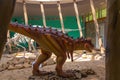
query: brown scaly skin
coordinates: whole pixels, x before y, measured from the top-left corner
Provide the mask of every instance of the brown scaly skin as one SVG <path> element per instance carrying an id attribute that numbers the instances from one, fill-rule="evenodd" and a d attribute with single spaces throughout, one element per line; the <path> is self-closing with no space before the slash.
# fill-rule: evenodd
<path id="1" fill-rule="evenodd" d="M 78 39 L 74 39 L 70 37 L 69 37 L 65 34 L 60 31 L 55 30 L 57 29 L 45 28 L 41 28 L 35 27 L 37 28 L 32 27 L 19 24 L 15 23 L 11 23 L 8 28 L 10 30 L 15 32 L 20 33 L 33 39 L 39 44 L 42 51 L 42 53 L 38 58 L 33 67 L 33 75 L 42 75 L 46 74 L 46 73 L 39 71 L 39 65 L 51 57 L 52 53 L 53 52 L 57 57 L 56 62 L 57 62 L 56 66 L 56 70 L 58 75 L 64 77 L 70 77 L 75 75 L 68 73 L 70 74 L 63 72 L 62 68 L 65 62 L 67 58 L 67 57 L 71 58 L 72 62 L 73 60 L 73 51 L 76 50 L 86 50 L 91 52 L 94 46 L 93 45 L 91 42 L 91 40 L 87 39 L 80 38 Z"/>

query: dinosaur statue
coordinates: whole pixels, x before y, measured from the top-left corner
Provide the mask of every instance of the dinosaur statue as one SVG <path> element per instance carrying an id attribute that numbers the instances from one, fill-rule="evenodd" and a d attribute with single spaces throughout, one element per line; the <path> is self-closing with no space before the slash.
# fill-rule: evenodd
<path id="1" fill-rule="evenodd" d="M 29 37 L 33 39 L 39 44 L 42 51 L 42 53 L 38 58 L 36 62 L 34 63 L 33 68 L 33 75 L 42 75 L 47 74 L 41 71 L 39 71 L 39 65 L 51 57 L 52 53 L 52 52 L 57 56 L 56 63 L 56 71 L 58 76 L 67 77 L 75 76 L 73 74 L 69 73 L 67 73 L 63 72 L 62 68 L 67 58 L 67 57 L 72 59 L 70 60 L 73 61 L 73 51 L 76 50 L 86 50 L 90 52 L 91 52 L 94 47 L 93 44 L 92 44 L 90 39 L 86 39 L 82 38 L 74 39 L 65 34 L 60 31 L 57 31 L 57 29 L 45 28 L 45 27 L 43 28 L 27 26 L 21 24 L 15 23 L 10 23 L 8 27 L 9 30 L 22 34 Z"/>

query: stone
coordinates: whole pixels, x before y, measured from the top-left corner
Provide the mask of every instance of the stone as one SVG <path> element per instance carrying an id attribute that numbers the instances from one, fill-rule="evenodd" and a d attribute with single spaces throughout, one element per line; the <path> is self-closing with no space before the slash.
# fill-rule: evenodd
<path id="1" fill-rule="evenodd" d="M 31 65 L 27 63 L 24 63 L 23 66 L 25 68 L 31 67 Z"/>
<path id="2" fill-rule="evenodd" d="M 24 68 L 23 64 L 17 64 L 19 65 L 15 65 L 15 69 L 20 69 Z"/>
<path id="3" fill-rule="evenodd" d="M 8 70 L 14 70 L 16 68 L 12 65 L 9 65 Z"/>

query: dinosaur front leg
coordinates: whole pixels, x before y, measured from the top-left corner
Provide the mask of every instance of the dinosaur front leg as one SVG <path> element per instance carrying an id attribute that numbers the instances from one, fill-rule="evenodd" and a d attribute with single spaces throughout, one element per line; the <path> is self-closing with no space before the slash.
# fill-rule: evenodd
<path id="1" fill-rule="evenodd" d="M 71 73 L 69 73 L 63 72 L 62 68 L 64 63 L 65 63 L 65 62 L 67 58 L 66 56 L 57 56 L 56 62 L 57 62 L 56 68 L 57 74 L 58 76 L 65 77 L 71 77 L 75 76 Z"/>
<path id="2" fill-rule="evenodd" d="M 52 53 L 47 51 L 41 50 L 42 52 L 42 54 L 41 54 L 33 65 L 33 72 L 32 70 L 33 75 L 40 76 L 40 75 L 44 75 L 48 74 L 48 73 L 40 71 L 39 70 L 39 65 L 43 63 L 45 61 L 50 58 Z"/>

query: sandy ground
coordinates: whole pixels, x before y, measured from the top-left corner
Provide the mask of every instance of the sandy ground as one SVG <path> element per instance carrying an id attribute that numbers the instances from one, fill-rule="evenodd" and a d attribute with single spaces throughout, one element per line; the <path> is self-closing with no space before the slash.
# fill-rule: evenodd
<path id="1" fill-rule="evenodd" d="M 63 69 L 66 70 L 78 70 L 87 69 L 91 69 L 95 71 L 96 75 L 88 75 L 87 77 L 80 79 L 75 79 L 78 80 L 105 80 L 105 63 L 104 59 L 96 60 L 89 61 L 85 60 L 87 61 L 83 60 L 81 62 L 81 60 L 77 60 L 77 59 L 73 62 L 70 62 L 68 59 L 67 62 L 64 64 Z M 19 69 L 9 70 L 5 70 L 0 72 L 0 80 L 58 80 L 56 79 L 41 79 L 40 75 L 39 77 L 35 76 L 32 76 L 32 67 L 28 67 L 28 68 Z M 50 71 L 54 72 L 55 70 L 55 64 L 51 65 L 48 65 L 44 66 L 41 68 L 39 69 L 42 70 L 46 71 Z M 2 64 L 8 61 L 12 58 L 14 57 L 10 55 L 6 57 L 6 56 L 3 55 L 2 60 L 1 58 L 0 64 Z M 71 79 L 64 79 L 67 80 L 73 80 Z M 80 57 L 78 58 L 79 59 L 80 59 Z"/>

